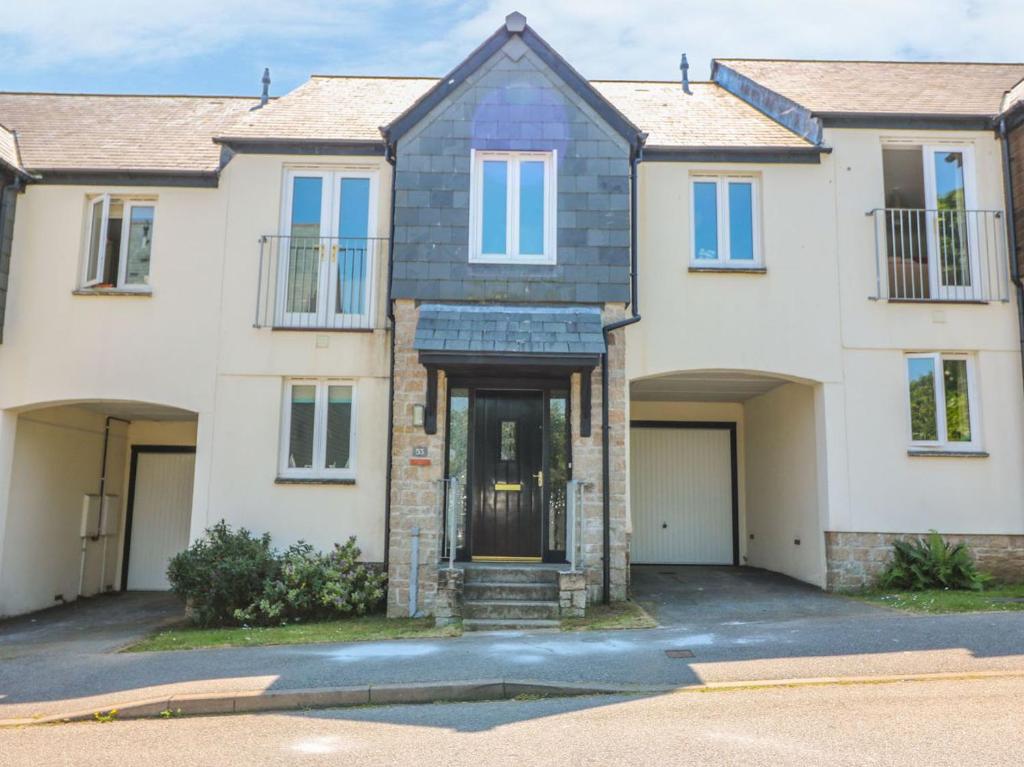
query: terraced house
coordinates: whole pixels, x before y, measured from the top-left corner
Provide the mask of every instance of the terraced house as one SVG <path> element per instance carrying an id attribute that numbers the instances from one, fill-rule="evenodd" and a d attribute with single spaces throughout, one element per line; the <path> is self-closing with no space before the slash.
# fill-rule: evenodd
<path id="1" fill-rule="evenodd" d="M 984 569 L 1019 578 L 1024 565 L 1024 420 L 1020 323 L 1020 270 L 1015 260 L 1009 166 L 1015 100 L 1005 95 L 1024 77 L 1024 65 L 715 60 L 710 82 L 668 81 L 587 81 L 516 14 L 443 78 L 317 76 L 279 99 L 0 93 L 0 322 L 0 614 L 15 614 L 114 589 L 166 589 L 166 560 L 218 519 L 272 535 L 279 546 L 301 538 L 322 547 L 355 535 L 368 561 L 387 563 L 390 615 L 431 614 L 489 625 L 551 620 L 590 601 L 623 599 L 634 563 L 698 563 L 764 567 L 830 590 L 862 587 L 878 567 L 893 536 L 933 530 L 969 540 Z"/>

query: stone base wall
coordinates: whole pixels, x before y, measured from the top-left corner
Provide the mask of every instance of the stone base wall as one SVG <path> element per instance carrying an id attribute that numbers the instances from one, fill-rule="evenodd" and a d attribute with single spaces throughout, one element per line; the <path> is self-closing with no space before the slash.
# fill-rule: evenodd
<path id="1" fill-rule="evenodd" d="M 579 375 L 573 375 L 572 394 L 573 418 L 572 429 L 573 477 L 584 483 L 582 511 L 582 568 L 586 574 L 588 602 L 601 601 L 603 572 L 602 428 L 601 371 L 599 365 L 592 372 L 592 428 L 590 437 L 581 437 L 579 430 Z M 610 333 L 608 351 L 609 380 L 610 472 L 610 546 L 611 580 L 610 597 L 613 602 L 627 599 L 628 581 L 628 538 L 626 530 L 626 421 L 625 328 Z M 607 324 L 626 317 L 626 311 L 623 305 L 607 305 L 603 313 L 603 322 Z"/>
<path id="2" fill-rule="evenodd" d="M 450 569 L 446 567 L 439 571 L 437 594 L 434 607 L 435 625 L 440 626 L 447 626 L 461 621 L 463 613 L 463 597 L 464 571 L 460 569 Z"/>
<path id="3" fill-rule="evenodd" d="M 414 405 L 425 403 L 427 374 L 412 346 L 419 310 L 412 300 L 395 301 L 395 363 L 393 387 L 394 406 L 392 444 L 392 466 L 389 562 L 388 617 L 409 617 L 409 597 L 411 566 L 412 530 L 419 527 L 419 568 L 417 613 L 432 616 L 438 587 L 438 567 L 442 535 L 439 496 L 439 480 L 443 479 L 445 442 L 446 402 L 443 373 L 438 376 L 438 428 L 436 434 L 427 435 L 423 426 L 413 426 Z M 429 465 L 413 463 L 414 447 L 425 447 Z"/>
<path id="4" fill-rule="evenodd" d="M 587 591 L 586 576 L 582 571 L 559 571 L 558 581 L 559 591 L 559 609 L 561 617 L 583 617 L 586 611 L 587 601 Z"/>
<path id="5" fill-rule="evenodd" d="M 891 556 L 893 541 L 898 539 L 923 537 L 926 533 L 890 533 L 834 532 L 826 532 L 827 586 L 828 591 L 856 590 L 871 586 Z M 966 543 L 980 570 L 1006 582 L 1024 582 L 1024 535 L 956 534 L 942 534 L 945 540 L 952 543 Z"/>

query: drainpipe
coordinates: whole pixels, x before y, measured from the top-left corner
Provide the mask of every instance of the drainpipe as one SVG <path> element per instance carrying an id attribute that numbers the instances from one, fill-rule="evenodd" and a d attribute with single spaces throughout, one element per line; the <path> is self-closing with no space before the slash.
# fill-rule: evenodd
<path id="1" fill-rule="evenodd" d="M 1011 173 L 1012 165 L 1007 127 L 1005 117 L 999 119 L 998 130 L 1001 140 L 1003 166 L 1005 206 L 1007 210 L 1007 238 L 1011 275 L 1011 280 L 1016 287 L 1017 295 L 1017 311 L 1022 363 L 1022 373 L 1024 373 L 1024 282 L 1021 275 L 1017 251 L 1014 198 Z M 1022 376 L 1022 385 L 1024 385 L 1024 376 Z"/>
<path id="2" fill-rule="evenodd" d="M 101 471 L 99 483 L 99 498 L 100 520 L 102 521 L 105 491 L 107 476 L 108 452 L 111 421 L 119 421 L 126 424 L 131 424 L 128 420 L 112 416 L 107 416 L 105 421 L 101 463 Z M 96 541 L 101 535 L 101 531 L 97 529 L 97 535 L 82 539 L 81 550 L 78 596 L 83 595 L 87 547 L 87 540 Z M 104 539 L 99 594 L 103 591 L 105 577 L 107 546 L 106 535 Z"/>
<path id="3" fill-rule="evenodd" d="M 394 388 L 395 356 L 395 319 L 392 296 L 392 278 L 394 254 L 394 224 L 396 201 L 396 188 L 397 168 L 396 145 L 388 142 L 385 149 L 385 156 L 392 169 L 387 268 L 387 284 L 386 303 L 387 317 L 390 323 L 390 341 L 389 364 L 388 428 L 387 441 L 385 515 L 384 572 L 388 573 L 389 565 L 391 520 L 391 495 L 393 464 Z"/>
<path id="4" fill-rule="evenodd" d="M 605 605 L 611 602 L 610 585 L 611 576 L 610 555 L 610 518 L 611 514 L 610 481 L 610 449 L 608 348 L 609 334 L 613 331 L 641 321 L 638 302 L 638 233 L 637 172 L 643 153 L 643 143 L 647 135 L 641 133 L 636 144 L 631 150 L 630 161 L 630 277 L 631 289 L 630 302 L 631 316 L 602 327 L 605 349 L 601 356 L 602 416 L 602 531 L 603 535 L 602 600 Z"/>

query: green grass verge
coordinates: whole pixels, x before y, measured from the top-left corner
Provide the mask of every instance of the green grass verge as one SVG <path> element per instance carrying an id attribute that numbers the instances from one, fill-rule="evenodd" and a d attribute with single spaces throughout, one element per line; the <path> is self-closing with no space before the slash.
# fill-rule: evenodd
<path id="1" fill-rule="evenodd" d="M 638 604 L 631 601 L 613 602 L 608 605 L 599 604 L 588 606 L 585 617 L 579 618 L 563 618 L 561 622 L 562 631 L 615 630 L 642 629 L 657 627 L 657 622 Z"/>
<path id="2" fill-rule="evenodd" d="M 367 641 L 393 639 L 449 637 L 461 634 L 460 626 L 435 627 L 433 618 L 411 619 L 389 619 L 382 615 L 370 615 L 325 622 L 258 628 L 233 627 L 227 628 L 199 628 L 188 625 L 166 628 L 124 649 L 123 652 L 139 652 L 315 643 Z"/>
<path id="3" fill-rule="evenodd" d="M 872 603 L 902 610 L 935 614 L 968 612 L 1024 610 L 1024 584 L 1007 586 L 997 586 L 981 591 L 935 589 L 915 592 L 881 591 L 872 591 L 854 594 L 851 596 Z"/>

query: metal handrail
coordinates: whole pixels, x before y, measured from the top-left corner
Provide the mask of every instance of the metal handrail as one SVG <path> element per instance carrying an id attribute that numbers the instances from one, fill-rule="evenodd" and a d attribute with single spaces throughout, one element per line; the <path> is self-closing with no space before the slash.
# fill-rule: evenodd
<path id="1" fill-rule="evenodd" d="M 580 559 L 581 529 L 584 483 L 574 479 L 566 482 L 566 555 L 571 571 L 576 571 Z"/>
<path id="2" fill-rule="evenodd" d="M 1010 300 L 1005 225 L 1002 210 L 951 208 L 872 208 L 865 214 L 873 218 L 875 229 L 875 293 L 871 299 L 907 302 L 950 302 L 981 303 Z"/>
<path id="3" fill-rule="evenodd" d="M 289 235 L 263 235 L 259 240 L 257 291 L 254 327 L 339 330 L 384 328 L 384 298 L 378 294 L 386 281 L 386 238 L 329 237 Z"/>

